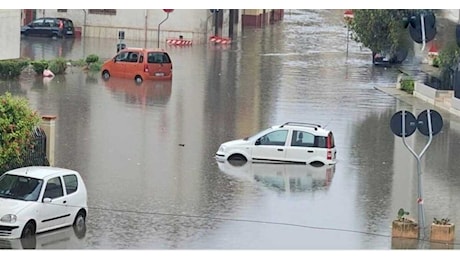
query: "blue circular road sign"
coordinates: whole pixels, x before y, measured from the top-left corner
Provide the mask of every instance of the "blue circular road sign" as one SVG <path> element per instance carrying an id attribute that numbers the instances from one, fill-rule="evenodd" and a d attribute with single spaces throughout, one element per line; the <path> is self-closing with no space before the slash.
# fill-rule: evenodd
<path id="1" fill-rule="evenodd" d="M 417 128 L 423 135 L 428 136 L 430 135 L 430 130 L 428 124 L 428 115 L 430 115 L 431 123 L 431 128 L 432 136 L 436 135 L 437 134 L 441 131 L 443 125 L 443 121 L 442 117 L 437 111 L 433 110 L 424 110 L 418 115 L 417 120 Z"/>
<path id="2" fill-rule="evenodd" d="M 404 137 L 407 137 L 413 134 L 417 128 L 417 120 L 413 114 L 411 112 L 407 111 L 399 111 L 392 116 L 390 123 L 390 127 L 393 133 L 398 136 L 401 137 L 403 136 L 403 128 L 402 130 L 403 122 L 403 118 L 404 120 L 405 132 Z"/>

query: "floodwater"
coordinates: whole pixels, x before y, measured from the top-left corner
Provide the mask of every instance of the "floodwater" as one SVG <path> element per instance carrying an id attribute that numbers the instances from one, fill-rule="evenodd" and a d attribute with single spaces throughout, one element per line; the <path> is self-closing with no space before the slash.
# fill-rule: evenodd
<path id="1" fill-rule="evenodd" d="M 460 220 L 459 183 L 460 122 L 457 117 L 440 111 L 444 121 L 443 130 L 434 137 L 421 162 L 425 219 L 425 240 L 409 244 L 391 239 L 391 223 L 400 208 L 404 208 L 414 220 L 418 218 L 416 160 L 400 139 L 391 132 L 389 122 L 395 112 L 404 109 L 416 114 L 431 107 L 421 101 L 413 105 L 396 98 L 378 89 L 395 86 L 398 68 L 373 67 L 370 54 L 350 39 L 347 52 L 347 32 L 341 10 L 290 10 L 282 23 L 264 28 L 244 29 L 243 36 L 228 47 L 214 46 L 165 47 L 173 58 L 174 76 L 172 82 L 152 82 L 137 86 L 133 81 L 111 79 L 105 83 L 98 74 L 85 73 L 76 67 L 69 68 L 66 75 L 44 82 L 42 78 L 24 77 L 14 82 L 2 83 L 0 90 L 27 97 L 39 114 L 56 114 L 56 166 L 75 169 L 81 173 L 88 189 L 89 209 L 86 235 L 76 235 L 71 228 L 37 238 L 35 248 L 120 249 L 380 249 L 405 248 L 458 248 L 458 244 L 446 245 L 427 242 L 432 217 L 449 218 L 455 223 Z M 295 165 L 246 164 L 240 167 L 217 163 L 213 156 L 222 142 L 247 136 L 267 127 L 289 121 L 303 121 L 321 124 L 334 132 L 338 159 L 336 166 L 318 168 Z M 38 59 L 48 59 L 61 55 L 74 61 L 93 53 L 107 59 L 115 54 L 117 40 L 99 39 L 54 40 L 22 39 L 22 56 Z M 406 141 L 418 154 L 427 143 L 428 139 L 417 132 Z M 11 248 L 21 248 L 21 244 L 11 242 Z"/>

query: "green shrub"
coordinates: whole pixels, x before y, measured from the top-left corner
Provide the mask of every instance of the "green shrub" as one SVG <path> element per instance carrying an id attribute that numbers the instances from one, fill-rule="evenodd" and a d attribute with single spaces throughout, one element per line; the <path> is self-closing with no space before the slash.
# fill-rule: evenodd
<path id="1" fill-rule="evenodd" d="M 98 62 L 91 63 L 89 66 L 89 70 L 92 71 L 100 71 L 102 67 L 103 63 L 100 61 L 96 61 Z"/>
<path id="2" fill-rule="evenodd" d="M 40 75 L 43 74 L 43 71 L 48 68 L 49 65 L 47 61 L 43 60 L 39 61 L 35 61 L 31 62 L 32 67 L 33 65 L 33 70 L 38 74 Z"/>
<path id="3" fill-rule="evenodd" d="M 30 108 L 27 99 L 13 96 L 7 91 L 4 95 L 0 96 L 0 170 L 8 169 L 10 165 L 21 163 L 21 155 L 32 145 L 32 130 L 39 125 L 40 119 L 37 113 Z"/>
<path id="4" fill-rule="evenodd" d="M 56 59 L 49 61 L 49 65 L 48 67 L 55 75 L 64 74 L 67 67 L 67 61 L 63 58 L 56 58 Z"/>
<path id="5" fill-rule="evenodd" d="M 412 94 L 414 90 L 415 83 L 413 79 L 404 79 L 400 81 L 401 86 L 401 90 L 405 91 L 410 94 Z"/>
<path id="6" fill-rule="evenodd" d="M 3 79 L 7 79 L 18 78 L 25 67 L 29 65 L 29 61 L 25 60 L 2 60 L 4 61 L 0 61 L 0 78 Z"/>
<path id="7" fill-rule="evenodd" d="M 88 66 L 91 64 L 99 61 L 99 57 L 98 56 L 94 54 L 91 54 L 85 58 L 87 59 L 85 60 Z"/>

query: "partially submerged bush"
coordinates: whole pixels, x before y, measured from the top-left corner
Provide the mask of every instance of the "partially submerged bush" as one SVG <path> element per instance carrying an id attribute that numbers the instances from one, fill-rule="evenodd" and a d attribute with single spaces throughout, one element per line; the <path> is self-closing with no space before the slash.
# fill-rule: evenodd
<path id="1" fill-rule="evenodd" d="M 55 59 L 50 61 L 49 64 L 48 69 L 52 71 L 55 75 L 64 74 L 67 67 L 67 61 L 63 58 L 57 58 Z"/>
<path id="2" fill-rule="evenodd" d="M 94 63 L 99 61 L 99 57 L 98 56 L 94 54 L 91 54 L 87 56 L 85 62 L 86 60 L 87 65 L 90 66 L 90 64 Z"/>
<path id="3" fill-rule="evenodd" d="M 3 60 L 1 61 L 0 62 L 0 78 L 3 79 L 9 79 L 18 78 L 20 75 L 23 69 L 29 65 L 29 61 L 27 60 Z"/>
<path id="4" fill-rule="evenodd" d="M 42 75 L 44 70 L 48 68 L 49 64 L 48 61 L 42 60 L 38 61 L 35 61 L 31 62 L 31 64 L 33 67 L 33 69 L 37 74 Z"/>

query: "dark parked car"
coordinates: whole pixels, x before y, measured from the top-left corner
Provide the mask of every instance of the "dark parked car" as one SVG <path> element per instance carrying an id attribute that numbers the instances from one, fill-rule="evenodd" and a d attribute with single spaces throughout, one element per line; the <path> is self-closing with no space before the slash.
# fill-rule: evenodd
<path id="1" fill-rule="evenodd" d="M 44 17 L 33 20 L 31 23 L 21 27 L 21 35 L 27 36 L 31 36 L 50 37 L 57 38 L 74 37 L 74 26 L 72 20 L 65 18 L 58 18 Z"/>

